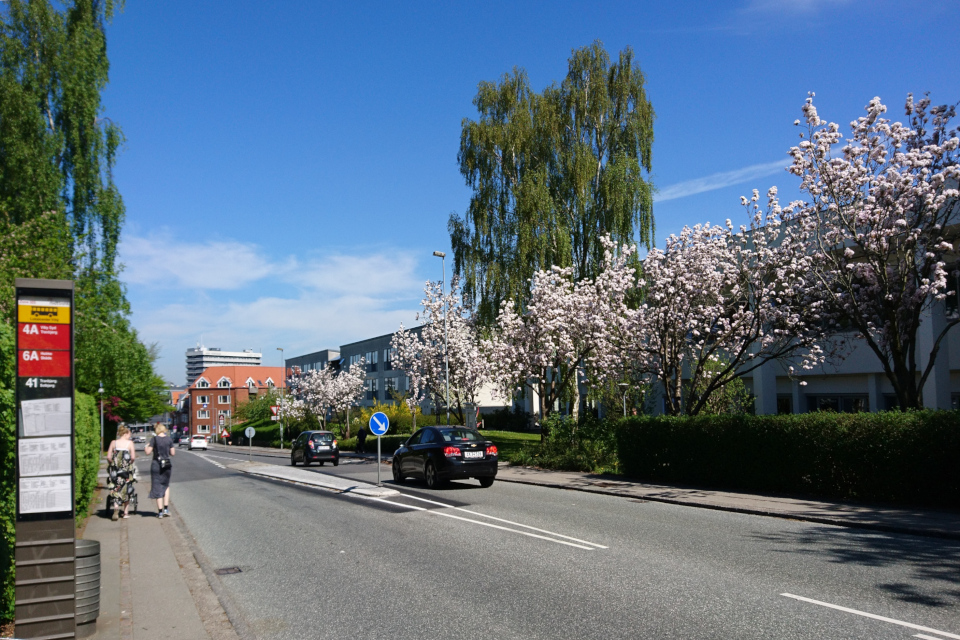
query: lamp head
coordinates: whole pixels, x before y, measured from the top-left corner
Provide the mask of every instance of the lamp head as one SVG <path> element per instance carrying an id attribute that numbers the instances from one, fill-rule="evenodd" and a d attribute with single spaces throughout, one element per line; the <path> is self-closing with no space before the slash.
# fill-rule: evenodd
<path id="1" fill-rule="evenodd" d="M 434 251 L 433 254 L 436 258 L 437 257 L 445 258 L 445 253 L 440 251 Z"/>

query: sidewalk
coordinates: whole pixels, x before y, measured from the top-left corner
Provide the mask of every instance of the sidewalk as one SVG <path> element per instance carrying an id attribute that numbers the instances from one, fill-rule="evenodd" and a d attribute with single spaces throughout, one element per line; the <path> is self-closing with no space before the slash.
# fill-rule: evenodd
<path id="1" fill-rule="evenodd" d="M 205 559 L 181 523 L 174 504 L 169 505 L 173 517 L 161 519 L 156 517 L 156 502 L 147 498 L 150 490 L 149 474 L 144 478 L 142 473 L 137 488 L 140 512 L 114 522 L 106 510 L 107 490 L 99 489 L 100 504 L 87 521 L 83 537 L 101 542 L 101 590 L 100 613 L 93 634 L 86 637 L 102 640 L 158 640 L 172 638 L 187 640 L 236 640 L 240 637 L 224 610 L 215 592 L 219 587 Z M 106 475 L 101 467 L 101 484 Z M 238 620 L 241 631 L 246 626 Z"/>
<path id="2" fill-rule="evenodd" d="M 960 512 L 943 510 L 823 501 L 771 495 L 764 495 L 652 484 L 629 480 L 622 477 L 511 466 L 506 463 L 500 463 L 497 481 L 535 485 L 554 488 L 583 491 L 687 506 L 806 521 L 831 525 L 954 539 L 960 539 Z M 263 447 L 251 447 L 253 455 L 289 458 L 289 449 L 282 452 L 276 449 Z M 342 456 L 375 460 L 376 454 L 359 454 L 343 451 Z M 210 445 L 212 449 L 239 451 L 241 447 Z M 389 462 L 391 453 L 383 453 L 384 462 Z"/>

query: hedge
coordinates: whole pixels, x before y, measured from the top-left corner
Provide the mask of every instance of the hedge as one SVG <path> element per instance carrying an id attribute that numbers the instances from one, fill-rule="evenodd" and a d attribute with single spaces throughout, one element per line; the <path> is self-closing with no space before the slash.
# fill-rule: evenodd
<path id="1" fill-rule="evenodd" d="M 622 473 L 647 481 L 684 484 L 749 491 L 802 494 L 833 499 L 880 501 L 956 508 L 960 506 L 960 411 L 920 411 L 846 414 L 820 413 L 774 416 L 739 415 L 683 417 L 636 417 L 619 420 L 616 428 L 617 454 Z"/>
<path id="2" fill-rule="evenodd" d="M 15 455 L 16 435 L 14 380 L 15 372 L 14 334 L 12 328 L 4 323 L 0 323 L 0 581 L 0 624 L 12 620 L 14 615 L 14 584 L 15 576 L 14 563 L 16 485 Z M 99 416 L 95 397 L 78 393 L 75 397 L 75 514 L 78 519 L 86 517 L 93 494 L 96 489 L 99 466 Z"/>

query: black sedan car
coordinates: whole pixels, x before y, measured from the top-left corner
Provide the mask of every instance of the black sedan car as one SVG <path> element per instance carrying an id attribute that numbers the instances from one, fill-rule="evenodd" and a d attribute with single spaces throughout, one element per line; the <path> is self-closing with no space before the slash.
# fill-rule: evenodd
<path id="1" fill-rule="evenodd" d="M 477 478 L 483 488 L 493 485 L 498 469 L 498 448 L 474 429 L 462 427 L 426 427 L 416 432 L 395 452 L 392 461 L 394 482 L 401 483 L 408 477 L 425 478 L 428 487 L 432 489 L 452 479 Z"/>
<path id="2" fill-rule="evenodd" d="M 321 466 L 327 461 L 332 462 L 335 467 L 339 464 L 340 454 L 337 442 L 333 433 L 329 431 L 304 431 L 293 443 L 291 453 L 291 465 L 296 466 L 299 462 L 306 466 L 315 461 Z"/>

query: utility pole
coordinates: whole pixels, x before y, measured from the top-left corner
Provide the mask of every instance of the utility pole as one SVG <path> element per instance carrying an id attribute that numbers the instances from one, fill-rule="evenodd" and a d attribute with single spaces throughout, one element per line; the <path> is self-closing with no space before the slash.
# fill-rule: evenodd
<path id="1" fill-rule="evenodd" d="M 445 283 L 445 253 L 440 251 L 434 251 L 433 255 L 441 258 L 442 262 L 441 296 L 444 302 L 444 349 L 445 371 L 445 394 L 446 416 L 446 425 L 450 427 L 449 383 L 449 365 L 448 350 L 447 327 L 447 316 L 448 312 L 447 301 L 444 295 Z"/>

